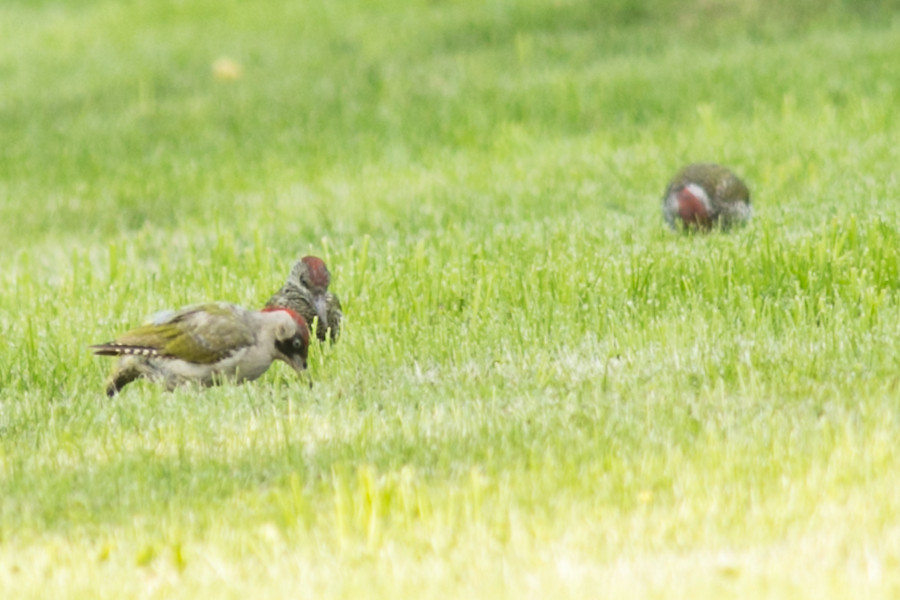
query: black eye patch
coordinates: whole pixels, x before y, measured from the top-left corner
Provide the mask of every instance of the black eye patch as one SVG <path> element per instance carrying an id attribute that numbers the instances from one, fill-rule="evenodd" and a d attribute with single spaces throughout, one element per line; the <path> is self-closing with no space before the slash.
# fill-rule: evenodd
<path id="1" fill-rule="evenodd" d="M 298 335 L 289 339 L 276 341 L 275 346 L 279 352 L 287 356 L 290 356 L 303 353 L 305 346 L 303 341 Z"/>

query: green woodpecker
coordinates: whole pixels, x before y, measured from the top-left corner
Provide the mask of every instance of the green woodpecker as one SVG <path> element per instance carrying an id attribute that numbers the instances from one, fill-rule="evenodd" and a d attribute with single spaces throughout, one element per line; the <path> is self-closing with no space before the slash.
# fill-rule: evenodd
<path id="1" fill-rule="evenodd" d="M 751 218 L 750 193 L 743 181 L 727 168 L 721 165 L 706 163 L 690 164 L 676 174 L 667 187 L 663 201 L 663 211 L 666 222 L 674 229 L 678 229 L 707 231 L 715 227 L 725 230 L 734 225 L 745 224 Z"/>
<path id="2" fill-rule="evenodd" d="M 329 292 L 330 274 L 325 264 L 320 258 L 313 256 L 306 256 L 295 263 L 283 287 L 268 300 L 265 307 L 286 307 L 301 315 L 310 323 L 317 317 L 316 336 L 321 342 L 326 340 L 326 331 L 330 330 L 330 338 L 333 343 L 339 335 L 342 315 L 341 306 L 337 296 Z"/>
<path id="3" fill-rule="evenodd" d="M 305 319 L 288 308 L 272 308 L 256 311 L 225 303 L 211 303 L 158 313 L 150 323 L 131 330 L 106 343 L 90 346 L 96 355 L 120 356 L 106 390 L 108 396 L 113 396 L 127 384 L 141 377 L 163 383 L 169 391 L 182 384 L 193 382 L 208 386 L 227 381 L 242 382 L 260 377 L 275 360 L 282 360 L 300 374 L 307 366 L 309 331 Z"/>

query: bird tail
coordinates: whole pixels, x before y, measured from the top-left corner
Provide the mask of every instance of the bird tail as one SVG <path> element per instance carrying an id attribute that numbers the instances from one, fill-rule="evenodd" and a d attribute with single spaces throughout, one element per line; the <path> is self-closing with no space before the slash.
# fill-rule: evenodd
<path id="1" fill-rule="evenodd" d="M 95 355 L 102 356 L 116 356 L 121 354 L 121 350 L 115 344 L 111 343 L 98 344 L 89 346 L 89 347 Z"/>
<path id="2" fill-rule="evenodd" d="M 115 342 L 109 342 L 105 343 L 88 346 L 96 356 L 155 356 L 159 351 L 155 348 L 120 344 Z"/>
<path id="3" fill-rule="evenodd" d="M 111 342 L 89 346 L 96 356 L 121 356 L 109 379 L 105 390 L 108 397 L 113 397 L 126 385 L 144 375 L 141 365 L 146 361 L 146 357 L 152 353 L 151 349 L 123 345 Z"/>

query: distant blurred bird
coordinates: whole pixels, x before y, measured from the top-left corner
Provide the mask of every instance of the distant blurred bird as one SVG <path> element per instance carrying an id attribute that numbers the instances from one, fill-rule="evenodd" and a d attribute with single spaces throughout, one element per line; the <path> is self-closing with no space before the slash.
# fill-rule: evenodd
<path id="1" fill-rule="evenodd" d="M 301 315 L 311 324 L 317 317 L 316 336 L 321 342 L 326 340 L 326 331 L 330 330 L 330 338 L 333 343 L 340 335 L 340 323 L 342 316 L 341 305 L 337 296 L 329 291 L 330 273 L 322 259 L 314 256 L 305 256 L 294 264 L 286 282 L 283 287 L 268 300 L 265 307 L 286 307 Z"/>
<path id="2" fill-rule="evenodd" d="M 716 227 L 726 230 L 732 226 L 745 224 L 751 217 L 750 193 L 743 181 L 727 168 L 717 164 L 705 163 L 689 164 L 676 174 L 667 187 L 663 201 L 663 211 L 666 222 L 674 229 L 697 230 L 706 231 Z"/>
<path id="3" fill-rule="evenodd" d="M 90 346 L 96 355 L 120 357 L 106 389 L 107 396 L 113 396 L 129 383 L 141 377 L 164 384 L 169 391 L 184 383 L 194 382 L 207 386 L 216 385 L 226 380 L 237 382 L 256 379 L 264 373 L 275 359 L 283 361 L 300 374 L 307 368 L 309 329 L 303 317 L 288 309 L 278 308 L 255 311 L 225 303 L 211 303 L 161 313 L 150 323 L 128 331 L 110 342 Z"/>

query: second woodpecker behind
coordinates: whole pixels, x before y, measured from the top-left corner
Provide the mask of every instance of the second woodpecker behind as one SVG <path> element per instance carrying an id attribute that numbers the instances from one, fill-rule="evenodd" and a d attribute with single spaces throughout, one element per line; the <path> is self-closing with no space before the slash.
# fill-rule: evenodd
<path id="1" fill-rule="evenodd" d="M 329 335 L 332 342 L 336 341 L 340 333 L 340 323 L 342 316 L 341 305 L 337 296 L 329 291 L 330 273 L 322 259 L 314 256 L 305 256 L 294 264 L 285 284 L 266 302 L 266 308 L 283 307 L 291 309 L 303 317 L 311 326 L 314 318 L 318 320 L 315 331 L 316 337 L 324 342 Z"/>

